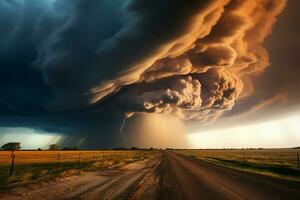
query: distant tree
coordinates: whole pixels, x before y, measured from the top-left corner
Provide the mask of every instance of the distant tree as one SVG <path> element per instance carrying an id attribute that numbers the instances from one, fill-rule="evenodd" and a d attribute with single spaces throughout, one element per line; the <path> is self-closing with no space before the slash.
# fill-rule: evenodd
<path id="1" fill-rule="evenodd" d="M 174 150 L 174 148 L 166 148 L 166 150 Z"/>
<path id="2" fill-rule="evenodd" d="M 19 142 L 11 142 L 4 144 L 1 148 L 1 150 L 5 150 L 12 151 L 21 149 L 21 143 Z"/>
<path id="3" fill-rule="evenodd" d="M 62 150 L 78 150 L 78 147 L 63 147 Z"/>
<path id="4" fill-rule="evenodd" d="M 134 150 L 138 150 L 140 148 L 136 147 L 132 147 L 129 149 Z"/>
<path id="5" fill-rule="evenodd" d="M 36 150 L 40 151 L 43 149 L 39 148 Z"/>
<path id="6" fill-rule="evenodd" d="M 53 150 L 52 151 L 60 149 L 58 148 L 60 147 L 56 144 L 50 144 L 49 146 L 49 150 Z"/>

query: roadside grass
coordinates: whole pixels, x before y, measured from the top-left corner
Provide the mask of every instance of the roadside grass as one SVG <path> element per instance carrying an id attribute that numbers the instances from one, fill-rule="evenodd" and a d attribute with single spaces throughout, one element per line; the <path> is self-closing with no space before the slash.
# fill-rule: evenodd
<path id="1" fill-rule="evenodd" d="M 251 162 L 244 161 L 228 160 L 224 159 L 207 157 L 206 160 L 209 161 L 226 166 L 236 169 L 260 174 L 274 177 L 282 179 L 290 180 L 300 182 L 300 170 L 296 168 L 288 167 L 284 165 L 264 164 L 251 163 Z"/>
<path id="2" fill-rule="evenodd" d="M 80 162 L 63 162 L 63 161 L 58 164 L 54 162 L 47 162 L 42 163 L 33 161 L 30 163 L 26 162 L 20 163 L 16 163 L 14 167 L 13 175 L 9 177 L 10 164 L 6 163 L 0 165 L 0 190 L 14 187 L 21 184 L 35 181 L 44 180 L 52 180 L 59 177 L 66 177 L 74 175 L 80 175 L 87 171 L 93 171 L 109 169 L 115 169 L 130 163 L 140 161 L 154 156 L 158 152 L 152 151 L 138 151 L 138 152 L 124 156 L 111 156 L 103 157 L 97 160 L 87 160 Z M 34 154 L 34 152 L 31 153 Z"/>
<path id="3" fill-rule="evenodd" d="M 195 158 L 221 165 L 227 167 L 239 170 L 265 175 L 287 180 L 300 182 L 300 170 L 297 165 L 297 149 L 260 149 L 262 150 L 254 149 L 243 149 L 223 150 L 214 150 L 177 150 L 176 152 L 187 156 L 191 156 Z"/>

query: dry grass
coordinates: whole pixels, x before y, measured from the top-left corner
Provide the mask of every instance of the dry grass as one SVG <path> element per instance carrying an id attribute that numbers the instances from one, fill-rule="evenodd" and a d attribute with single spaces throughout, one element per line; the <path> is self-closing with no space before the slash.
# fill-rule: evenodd
<path id="1" fill-rule="evenodd" d="M 63 163 L 74 162 L 82 162 L 105 159 L 116 158 L 120 159 L 125 158 L 129 158 L 141 155 L 146 153 L 142 151 L 120 150 L 116 150 L 114 151 L 16 151 L 13 153 L 15 156 L 15 164 L 26 164 L 53 163 L 57 163 L 59 158 L 59 161 Z M 11 161 L 12 153 L 11 151 L 0 151 L 0 165 L 10 165 Z"/>
<path id="2" fill-rule="evenodd" d="M 260 150 L 256 149 L 250 150 L 252 149 L 236 149 L 232 150 L 185 150 L 180 153 L 197 156 L 196 157 L 200 158 L 217 158 L 229 160 L 243 161 L 260 164 L 267 164 L 282 165 L 292 167 L 297 167 L 297 153 L 300 150 L 294 149 L 262 149 Z"/>
<path id="3" fill-rule="evenodd" d="M 300 169 L 298 168 L 297 151 L 300 155 L 299 149 L 235 149 L 231 150 L 182 150 L 176 151 L 182 154 L 195 157 L 195 158 L 204 160 L 227 166 L 241 170 L 254 172 L 257 173 L 286 179 L 300 181 Z"/>

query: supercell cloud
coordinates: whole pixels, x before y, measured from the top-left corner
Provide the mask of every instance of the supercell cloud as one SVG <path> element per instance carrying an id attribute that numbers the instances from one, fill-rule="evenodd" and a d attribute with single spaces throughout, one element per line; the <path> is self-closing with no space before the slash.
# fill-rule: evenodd
<path id="1" fill-rule="evenodd" d="M 239 98 L 249 96 L 255 89 L 252 85 L 252 77 L 262 73 L 269 65 L 268 51 L 263 47 L 264 40 L 271 32 L 277 17 L 285 7 L 286 0 L 225 0 L 207 1 L 193 0 L 189 1 L 181 0 L 166 1 L 158 0 L 67 0 L 63 1 L 55 0 L 44 1 L 36 0 L 2 0 L 0 4 L 0 59 L 1 85 L 0 110 L 2 123 L 11 126 L 26 121 L 27 126 L 47 130 L 59 131 L 71 137 L 80 138 L 87 147 L 106 144 L 111 145 L 117 144 L 116 139 L 124 117 L 144 115 L 149 113 L 173 115 L 186 123 L 204 123 L 217 119 L 225 112 L 232 109 Z M 98 138 L 99 143 L 93 141 L 93 138 Z"/>

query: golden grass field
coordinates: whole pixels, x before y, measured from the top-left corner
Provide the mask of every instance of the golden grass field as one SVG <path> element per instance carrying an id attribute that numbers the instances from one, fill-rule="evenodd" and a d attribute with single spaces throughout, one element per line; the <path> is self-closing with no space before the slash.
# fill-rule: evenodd
<path id="1" fill-rule="evenodd" d="M 177 150 L 177 152 L 188 156 L 192 156 L 196 158 L 223 165 L 242 170 L 247 171 L 273 176 L 281 178 L 290 179 L 300 181 L 300 169 L 298 165 L 297 151 L 300 155 L 300 149 L 226 149 L 222 150 Z"/>
<path id="2" fill-rule="evenodd" d="M 145 154 L 145 151 L 122 150 L 106 151 L 81 151 L 78 150 L 74 151 L 17 151 L 13 152 L 15 156 L 15 164 L 26 164 L 49 163 L 57 163 L 59 158 L 59 162 L 78 162 L 95 161 L 103 159 L 116 158 L 120 159 L 124 158 L 129 158 Z M 0 165 L 10 165 L 12 158 L 12 152 L 10 151 L 0 151 Z"/>
<path id="3" fill-rule="evenodd" d="M 229 160 L 243 161 L 260 164 L 266 164 L 283 165 L 293 167 L 297 167 L 297 152 L 300 153 L 300 149 L 252 149 L 254 150 L 248 149 L 235 149 L 231 150 L 185 150 L 180 153 L 197 156 L 199 158 L 217 158 Z"/>

